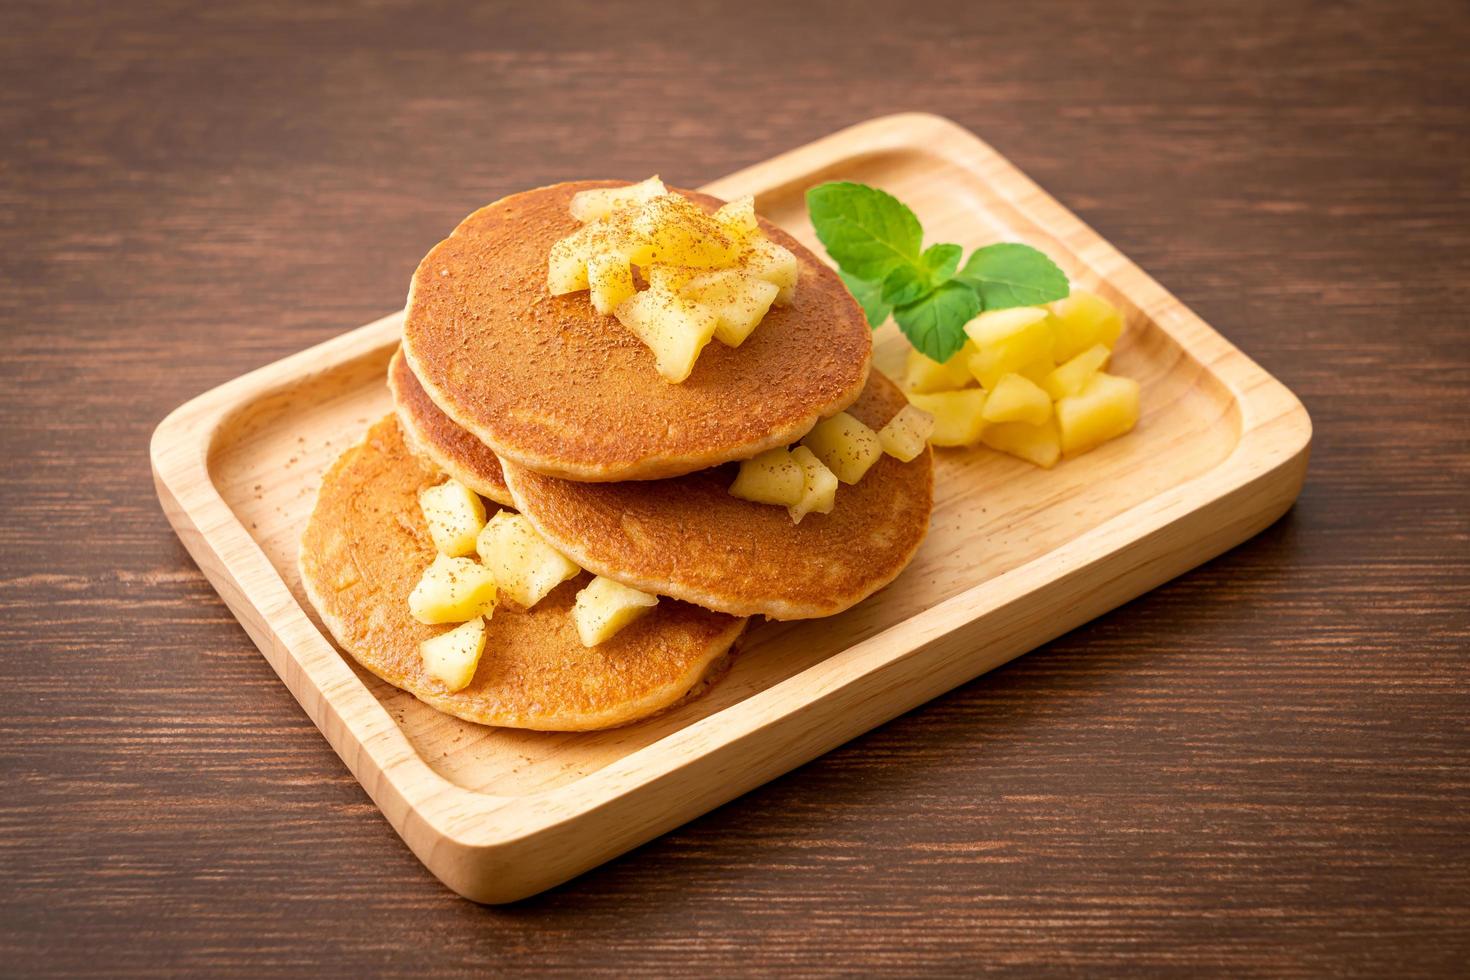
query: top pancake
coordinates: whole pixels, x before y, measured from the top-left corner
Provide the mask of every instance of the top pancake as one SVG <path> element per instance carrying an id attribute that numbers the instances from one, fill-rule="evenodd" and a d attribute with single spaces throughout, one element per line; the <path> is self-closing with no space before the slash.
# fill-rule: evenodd
<path id="1" fill-rule="evenodd" d="M 393 354 L 388 371 L 388 385 L 392 394 L 395 410 L 409 444 L 455 479 L 476 493 L 504 506 L 514 506 L 505 483 L 499 459 L 483 444 L 443 414 L 429 397 L 407 364 L 400 349 Z"/>
<path id="2" fill-rule="evenodd" d="M 796 525 L 785 508 L 738 499 L 727 492 L 738 471 L 733 464 L 669 480 L 607 484 L 578 483 L 543 476 L 503 460 L 506 481 L 517 505 L 551 544 L 583 567 L 643 590 L 672 596 L 735 615 L 763 614 L 776 620 L 829 616 L 852 606 L 891 581 L 907 565 L 927 532 L 933 493 L 932 451 L 928 448 L 907 464 L 884 453 L 856 485 L 840 485 L 832 514 L 808 514 Z M 874 430 L 881 428 L 907 403 L 901 391 L 881 373 L 874 371 L 861 398 L 847 411 Z"/>
<path id="3" fill-rule="evenodd" d="M 503 601 L 486 623 L 486 648 L 470 686 L 452 693 L 424 671 L 418 643 L 452 627 L 423 625 L 411 617 L 406 600 L 422 571 L 436 554 L 417 501 L 420 490 L 443 481 L 443 473 L 410 451 L 392 414 L 373 426 L 362 442 L 345 451 L 326 474 L 300 547 L 299 564 L 306 594 L 342 648 L 373 673 L 436 708 L 469 721 L 498 726 L 563 731 L 604 728 L 637 720 L 675 704 L 716 670 L 744 626 L 744 621 L 663 597 L 652 611 L 597 647 L 583 647 L 569 613 L 576 594 L 591 578 L 585 573 L 561 585 L 529 611 Z"/>
<path id="4" fill-rule="evenodd" d="M 501 457 L 537 472 L 572 480 L 597 482 L 675 477 L 796 441 L 820 419 L 847 407 L 863 389 L 871 358 L 871 335 L 862 313 L 835 273 L 784 232 L 762 219 L 765 234 L 797 255 L 801 269 L 793 305 L 773 308 L 740 348 L 708 343 L 688 380 L 674 385 L 656 373 L 652 351 L 613 317 L 596 313 L 585 291 L 553 297 L 546 290 L 547 261 L 551 245 L 580 227 L 567 210 L 577 190 L 624 185 L 618 181 L 586 181 L 554 185 L 509 196 L 470 215 L 416 269 L 410 291 L 402 346 L 409 365 L 437 406 Z M 708 195 L 679 191 L 710 211 L 721 203 Z"/>

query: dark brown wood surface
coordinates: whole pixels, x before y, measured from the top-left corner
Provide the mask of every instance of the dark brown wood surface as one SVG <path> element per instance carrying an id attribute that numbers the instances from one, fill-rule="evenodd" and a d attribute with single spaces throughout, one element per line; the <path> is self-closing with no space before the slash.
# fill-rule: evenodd
<path id="1" fill-rule="evenodd" d="M 0 17 L 0 974 L 344 974 L 556 971 L 1326 975 L 1464 975 L 1470 950 L 1470 7 L 1457 2 L 1022 3 L 566 5 L 373 3 L 357 7 L 245 1 L 220 4 L 6 3 Z M 178 544 L 153 498 L 146 441 L 168 409 L 213 385 L 397 308 L 416 260 L 465 213 L 505 192 L 568 177 L 651 174 L 692 186 L 862 119 L 907 108 L 943 112 L 986 138 L 1300 395 L 1317 426 L 1311 473 L 1296 510 L 1258 538 L 1138 601 L 570 884 L 511 908 L 480 908 L 454 897 L 419 866 L 279 682 Z"/>

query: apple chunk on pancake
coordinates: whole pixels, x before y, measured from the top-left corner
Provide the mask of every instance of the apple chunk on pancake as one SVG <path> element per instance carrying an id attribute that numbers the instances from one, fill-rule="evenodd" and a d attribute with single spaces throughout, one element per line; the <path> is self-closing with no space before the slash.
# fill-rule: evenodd
<path id="1" fill-rule="evenodd" d="M 412 616 L 408 599 L 425 568 L 438 554 L 419 505 L 419 493 L 444 481 L 442 472 L 409 450 L 397 419 L 391 415 L 372 426 L 362 442 L 347 450 L 327 472 L 301 544 L 299 564 L 307 596 L 340 646 L 370 672 L 440 710 L 472 722 L 509 727 L 559 731 L 600 729 L 633 722 L 677 703 L 716 669 L 745 625 L 744 620 L 668 599 L 594 648 L 584 646 L 571 611 L 577 595 L 594 577 L 584 572 L 560 584 L 530 610 L 502 603 L 486 619 L 483 651 L 466 686 L 454 691 L 426 665 L 420 644 L 450 631 L 449 627 L 422 624 Z"/>
<path id="2" fill-rule="evenodd" d="M 624 186 L 618 182 L 584 180 L 509 196 L 474 213 L 427 255 L 413 276 L 402 346 L 412 372 L 441 411 L 503 459 L 536 472 L 579 481 L 647 480 L 682 475 L 795 442 L 820 419 L 845 408 L 860 394 L 869 372 L 872 342 L 864 316 L 835 273 L 779 228 L 761 220 L 763 234 L 798 257 L 801 281 L 789 306 L 773 306 L 739 347 L 716 342 L 704 348 L 686 379 L 674 385 L 659 374 L 653 351 L 613 316 L 596 311 L 585 292 L 551 296 L 546 284 L 549 249 L 581 227 L 568 211 L 571 198 L 580 190 Z M 713 213 L 721 202 L 706 195 L 680 191 L 701 208 Z"/>
<path id="3" fill-rule="evenodd" d="M 735 615 L 762 614 L 775 619 L 798 619 L 832 615 L 854 605 L 895 578 L 909 562 L 927 531 L 933 496 L 932 452 L 926 447 L 906 463 L 883 452 L 855 484 L 838 486 L 831 513 L 807 512 L 797 524 L 786 508 L 731 495 L 737 467 L 723 466 L 667 480 L 615 483 L 582 483 L 543 476 L 505 460 L 505 477 L 518 508 L 553 546 L 586 569 L 649 593 L 671 596 Z M 907 407 L 903 393 L 883 375 L 873 371 L 861 398 L 846 410 L 867 427 L 878 431 Z"/>

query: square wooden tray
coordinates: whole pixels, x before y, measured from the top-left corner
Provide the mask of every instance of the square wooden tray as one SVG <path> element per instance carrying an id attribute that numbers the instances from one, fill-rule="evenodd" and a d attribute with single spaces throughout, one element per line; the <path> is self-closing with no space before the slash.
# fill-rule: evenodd
<path id="1" fill-rule="evenodd" d="M 222 385 L 175 410 L 155 431 L 150 452 L 160 500 L 185 545 L 287 686 L 413 851 L 449 888 L 482 903 L 516 900 L 572 877 L 1088 620 L 1241 542 L 1274 521 L 1297 497 L 1305 474 L 1311 433 L 1310 419 L 1296 398 L 984 143 L 946 119 L 907 113 L 863 123 L 704 187 L 724 199 L 755 193 L 759 210 L 821 253 L 806 217 L 802 193 L 822 179 L 853 179 L 886 188 L 916 209 L 929 238 L 971 247 L 997 240 L 1023 240 L 1051 254 L 1077 285 L 1100 292 L 1124 310 L 1128 326 L 1115 354 L 1116 370 L 1143 384 L 1143 418 L 1133 433 L 1047 472 L 983 449 L 939 453 L 933 529 L 913 564 L 892 586 L 832 620 L 754 625 L 727 677 L 704 696 L 646 723 L 600 733 L 550 734 L 478 727 L 439 713 L 366 673 L 337 651 L 301 598 L 295 552 L 320 476 L 333 458 L 390 408 L 383 375 L 402 323 L 398 313 Z M 878 332 L 877 365 L 897 374 L 905 344 L 890 324 Z"/>

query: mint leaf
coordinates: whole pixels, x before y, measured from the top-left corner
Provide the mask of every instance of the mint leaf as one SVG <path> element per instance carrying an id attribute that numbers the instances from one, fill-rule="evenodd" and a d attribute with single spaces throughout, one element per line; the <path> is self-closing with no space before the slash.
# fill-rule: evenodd
<path id="1" fill-rule="evenodd" d="M 1038 305 L 1068 296 L 1067 276 L 1041 252 L 1023 244 L 1001 243 L 976 250 L 960 269 L 961 247 L 943 242 L 922 250 L 922 227 L 912 211 L 890 195 L 873 187 L 850 182 L 827 182 L 806 191 L 807 208 L 818 237 L 839 266 L 841 278 L 862 308 L 870 326 L 879 326 L 890 313 L 913 346 L 932 359 L 943 363 L 965 344 L 964 325 L 982 311 Z"/>
<path id="2" fill-rule="evenodd" d="M 956 279 L 968 284 L 980 295 L 984 311 L 1038 305 L 1067 297 L 1069 290 L 1067 277 L 1045 254 L 1029 246 L 1016 243 L 1000 243 L 977 249 L 957 274 Z"/>
<path id="3" fill-rule="evenodd" d="M 882 284 L 860 279 L 847 273 L 838 271 L 839 277 L 862 308 L 869 326 L 875 328 L 881 325 L 889 316 L 891 305 L 882 299 Z"/>
<path id="4" fill-rule="evenodd" d="M 919 262 L 922 234 L 920 223 L 912 211 L 892 196 L 874 188 L 852 182 L 828 182 L 809 189 L 806 195 L 808 210 L 818 238 L 843 271 L 864 280 L 880 282 L 898 266 L 915 265 Z"/>
<path id="5" fill-rule="evenodd" d="M 954 277 L 962 252 L 960 245 L 950 244 L 934 244 L 923 252 L 921 259 L 929 273 L 931 283 L 936 286 Z"/>
<path id="6" fill-rule="evenodd" d="M 893 306 L 907 305 L 916 301 L 953 276 L 962 251 L 958 245 L 948 244 L 936 244 L 925 250 L 920 257 L 918 266 L 902 265 L 893 269 L 883 281 L 883 300 Z"/>
<path id="7" fill-rule="evenodd" d="M 928 277 L 921 268 L 909 265 L 902 265 L 893 269 L 884 279 L 881 285 L 883 302 L 893 306 L 906 305 L 919 299 L 931 289 Z"/>
<path id="8" fill-rule="evenodd" d="M 981 300 L 974 289 L 959 280 L 952 280 L 941 285 L 917 302 L 895 309 L 893 315 L 900 328 L 913 346 L 931 359 L 941 363 L 946 361 L 962 347 L 966 339 L 963 326 L 981 312 Z"/>

